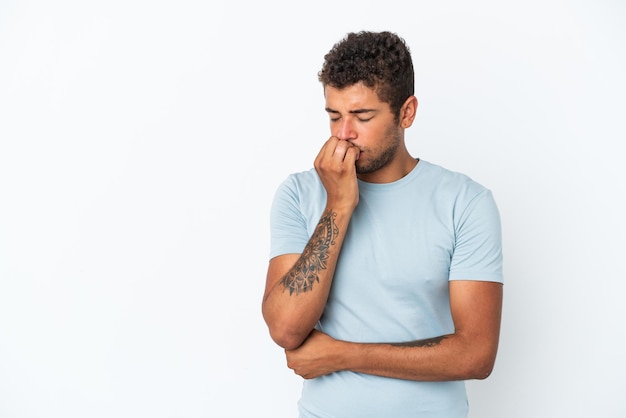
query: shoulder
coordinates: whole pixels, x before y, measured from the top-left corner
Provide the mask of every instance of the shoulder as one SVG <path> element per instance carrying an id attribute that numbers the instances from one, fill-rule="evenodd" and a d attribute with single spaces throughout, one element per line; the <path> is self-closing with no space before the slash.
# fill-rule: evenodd
<path id="1" fill-rule="evenodd" d="M 291 196 L 291 198 L 299 201 L 303 198 L 306 199 L 311 198 L 316 199 L 323 195 L 325 196 L 325 190 L 321 181 L 316 171 L 313 168 L 309 170 L 289 174 L 279 185 L 276 191 L 276 197 L 283 196 Z"/>
<path id="2" fill-rule="evenodd" d="M 307 219 L 314 219 L 318 218 L 326 203 L 326 191 L 316 171 L 312 169 L 305 171 L 293 173 L 287 176 L 278 187 L 275 193 L 273 206 L 279 211 L 289 208 L 298 212 Z"/>
<path id="3" fill-rule="evenodd" d="M 470 200 L 479 195 L 490 194 L 490 191 L 484 186 L 476 181 L 466 174 L 448 169 L 436 164 L 431 163 L 427 161 L 420 161 L 420 164 L 423 164 L 422 169 L 424 180 L 431 184 L 437 193 L 451 197 L 468 199 Z"/>
<path id="4" fill-rule="evenodd" d="M 304 171 L 292 173 L 287 176 L 281 183 L 280 187 L 299 188 L 313 188 L 321 186 L 321 181 L 315 169 L 311 167 L 311 169 Z"/>

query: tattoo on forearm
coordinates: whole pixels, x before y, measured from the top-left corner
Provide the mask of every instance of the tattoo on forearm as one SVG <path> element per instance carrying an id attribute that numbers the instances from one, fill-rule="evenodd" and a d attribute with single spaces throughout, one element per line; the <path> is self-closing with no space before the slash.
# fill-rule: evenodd
<path id="1" fill-rule="evenodd" d="M 445 334 L 444 336 L 441 336 L 428 339 L 414 341 L 399 343 L 391 343 L 391 345 L 401 347 L 432 347 L 440 344 L 442 340 L 446 338 Z"/>
<path id="2" fill-rule="evenodd" d="M 330 247 L 335 244 L 335 239 L 339 234 L 339 230 L 334 220 L 337 215 L 335 212 L 327 211 L 321 218 L 312 236 L 299 259 L 289 273 L 282 278 L 281 282 L 284 288 L 289 290 L 290 295 L 297 294 L 312 290 L 313 282 L 319 282 L 319 272 L 327 267 Z"/>

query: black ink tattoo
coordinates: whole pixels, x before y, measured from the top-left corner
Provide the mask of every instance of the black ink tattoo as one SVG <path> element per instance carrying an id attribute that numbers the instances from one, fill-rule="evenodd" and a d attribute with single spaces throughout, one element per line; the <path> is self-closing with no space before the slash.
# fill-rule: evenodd
<path id="1" fill-rule="evenodd" d="M 443 335 L 445 336 L 441 336 L 428 339 L 414 341 L 399 343 L 391 343 L 391 345 L 401 347 L 432 347 L 440 344 L 442 340 L 448 336 Z"/>
<path id="2" fill-rule="evenodd" d="M 319 222 L 313 235 L 309 241 L 298 261 L 286 276 L 282 278 L 281 282 L 285 289 L 289 289 L 290 295 L 297 294 L 312 290 L 314 282 L 319 282 L 319 272 L 327 267 L 327 262 L 331 245 L 335 245 L 335 240 L 339 233 L 339 229 L 334 221 L 337 213 L 330 211 L 323 215 Z"/>

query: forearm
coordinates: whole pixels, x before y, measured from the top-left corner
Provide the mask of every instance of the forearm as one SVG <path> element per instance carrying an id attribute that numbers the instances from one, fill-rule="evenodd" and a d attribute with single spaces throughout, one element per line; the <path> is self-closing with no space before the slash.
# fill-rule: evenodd
<path id="1" fill-rule="evenodd" d="M 462 336 L 452 334 L 426 340 L 398 344 L 392 343 L 370 344 L 347 343 L 339 342 L 345 345 L 338 351 L 339 355 L 335 359 L 338 369 L 394 378 L 423 381 L 442 381 L 476 379 L 483 379 L 489 376 L 495 361 L 496 348 L 471 342 Z"/>
<path id="2" fill-rule="evenodd" d="M 336 340 L 321 332 L 315 330 L 300 347 L 294 350 L 286 350 L 288 367 L 292 368 L 296 374 L 309 379 L 339 371 L 351 371 L 393 378 L 420 381 L 443 381 L 487 378 L 493 366 L 497 347 L 493 343 L 472 341 L 465 337 L 453 334 L 425 340 L 402 343 L 355 343 Z"/>
<path id="3" fill-rule="evenodd" d="M 357 344 L 337 341 L 329 337 L 324 340 L 331 345 L 338 344 L 335 348 L 341 357 L 336 364 L 339 369 L 405 379 L 435 381 L 477 379 L 483 379 L 489 376 L 494 366 L 498 347 L 502 306 L 502 283 L 473 281 L 451 281 L 450 286 L 450 303 L 455 332 L 451 334 L 431 339 L 397 344 Z"/>
<path id="4" fill-rule="evenodd" d="M 455 333 L 423 340 L 400 343 L 359 343 L 337 340 L 322 332 L 314 331 L 298 349 L 286 351 L 288 366 L 301 376 L 308 379 L 339 371 L 351 371 L 393 378 L 424 381 L 442 381 L 476 379 L 485 379 L 490 373 L 494 365 L 498 346 L 502 299 L 502 285 L 498 283 L 467 281 L 457 281 L 450 284 L 452 318 L 455 324 Z"/>
<path id="5" fill-rule="evenodd" d="M 352 210 L 338 210 L 327 208 L 320 220 L 304 251 L 297 259 L 289 258 L 271 262 L 268 272 L 268 284 L 262 305 L 263 315 L 275 342 L 284 348 L 294 348 L 300 345 L 309 334 L 321 316 L 327 301 L 338 257 L 349 222 Z"/>

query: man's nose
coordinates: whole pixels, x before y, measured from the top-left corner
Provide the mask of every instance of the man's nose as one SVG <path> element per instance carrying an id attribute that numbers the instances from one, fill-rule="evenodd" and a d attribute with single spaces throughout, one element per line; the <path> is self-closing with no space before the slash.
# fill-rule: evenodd
<path id="1" fill-rule="evenodd" d="M 340 122 L 338 130 L 335 134 L 339 139 L 344 140 L 351 140 L 356 139 L 356 133 L 352 121 L 349 120 L 349 118 L 343 118 Z"/>

